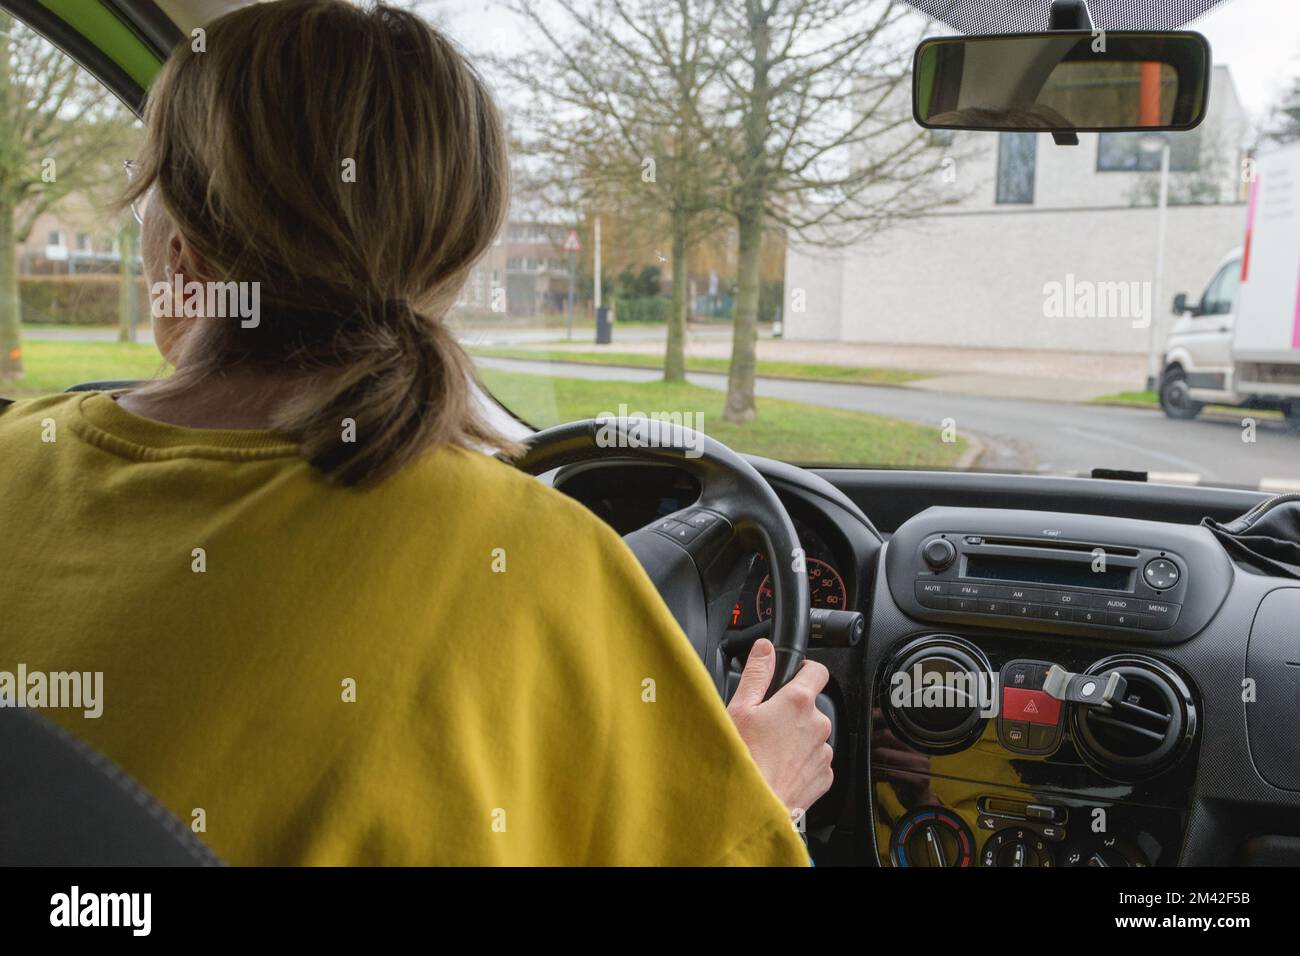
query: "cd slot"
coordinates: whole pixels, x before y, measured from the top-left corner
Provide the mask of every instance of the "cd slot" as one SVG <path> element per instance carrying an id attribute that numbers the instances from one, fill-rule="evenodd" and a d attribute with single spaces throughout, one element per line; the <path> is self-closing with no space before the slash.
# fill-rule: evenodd
<path id="1" fill-rule="evenodd" d="M 979 547 L 1010 548 L 1043 552 L 1062 552 L 1093 555 L 1100 550 L 1108 557 L 1127 557 L 1135 559 L 1140 555 L 1140 551 L 1134 548 L 1092 543 L 1003 537 L 982 537 Z"/>

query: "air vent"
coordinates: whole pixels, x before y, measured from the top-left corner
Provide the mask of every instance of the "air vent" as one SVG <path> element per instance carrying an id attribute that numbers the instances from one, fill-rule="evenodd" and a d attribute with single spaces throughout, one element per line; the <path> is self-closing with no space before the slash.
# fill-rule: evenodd
<path id="1" fill-rule="evenodd" d="M 1076 737 L 1085 758 L 1103 773 L 1123 780 L 1153 776 L 1172 767 L 1182 755 L 1195 734 L 1196 712 L 1190 693 L 1184 682 L 1166 666 L 1150 659 L 1134 657 L 1104 659 L 1089 668 L 1088 673 L 1104 678 L 1117 671 L 1127 681 L 1127 688 L 1123 700 L 1113 702 L 1109 711 L 1090 707 L 1074 707 Z"/>
<path id="2" fill-rule="evenodd" d="M 934 754 L 950 753 L 963 749 L 980 736 L 992 706 L 991 666 L 978 647 L 952 635 L 931 635 L 912 642 L 899 651 L 881 674 L 881 698 L 884 702 L 884 712 L 896 733 L 917 749 Z"/>

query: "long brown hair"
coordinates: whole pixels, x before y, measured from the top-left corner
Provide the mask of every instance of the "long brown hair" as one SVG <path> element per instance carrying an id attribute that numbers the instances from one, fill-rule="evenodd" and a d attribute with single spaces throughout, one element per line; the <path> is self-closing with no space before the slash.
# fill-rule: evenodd
<path id="1" fill-rule="evenodd" d="M 237 319 L 204 318 L 186 331 L 178 373 L 157 387 L 177 390 L 236 366 L 303 376 L 304 387 L 285 407 L 276 426 L 299 440 L 304 456 L 331 479 L 347 485 L 373 484 L 427 449 L 443 444 L 515 450 L 488 422 L 472 392 L 473 366 L 444 322 L 472 269 L 502 227 L 508 202 L 508 171 L 502 122 L 481 77 L 445 37 L 408 11 L 380 5 L 365 10 L 339 0 L 280 0 L 243 7 L 207 25 L 201 53 L 188 41 L 170 56 L 152 88 L 145 118 L 146 138 L 125 202 L 152 194 L 203 265 L 204 280 L 260 283 L 261 321 L 248 329 Z M 355 440 L 344 441 L 346 420 L 354 422 Z"/>

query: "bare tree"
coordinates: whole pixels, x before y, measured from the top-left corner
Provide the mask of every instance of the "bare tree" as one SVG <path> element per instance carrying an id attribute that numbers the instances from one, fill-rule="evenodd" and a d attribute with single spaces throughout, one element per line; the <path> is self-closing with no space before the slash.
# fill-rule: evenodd
<path id="1" fill-rule="evenodd" d="M 133 121 L 129 112 L 68 57 L 6 13 L 0 12 L 0 381 L 19 379 L 23 374 L 16 249 L 29 236 L 37 218 L 69 194 L 98 186 L 123 177 L 122 163 L 131 140 Z"/>
<path id="2" fill-rule="evenodd" d="M 1300 77 L 1296 77 L 1289 88 L 1272 110 L 1262 137 L 1264 141 L 1280 145 L 1300 141 Z"/>
<path id="3" fill-rule="evenodd" d="M 839 244 L 857 241 L 901 221 L 920 216 L 960 198 L 939 186 L 945 155 L 931 148 L 928 133 L 913 123 L 910 107 L 910 54 L 925 25 L 912 8 L 896 0 L 745 0 L 720 6 L 714 27 L 728 124 L 712 124 L 711 152 L 729 163 L 728 209 L 735 219 L 738 245 L 738 283 L 725 418 L 738 423 L 755 418 L 754 383 L 756 359 L 760 252 L 764 230 L 777 225 L 803 241 Z"/>
<path id="4" fill-rule="evenodd" d="M 726 170 L 708 153 L 709 138 L 704 135 L 708 94 L 720 66 L 710 47 L 711 30 L 719 5 L 717 0 L 593 0 L 556 0 L 544 7 L 518 0 L 512 8 L 530 25 L 537 39 L 535 50 L 524 56 L 497 59 L 498 68 L 534 101 L 532 109 L 517 117 L 526 127 L 519 141 L 524 154 L 541 161 L 530 167 L 531 186 L 573 192 L 576 173 L 587 201 L 597 207 L 610 201 L 635 214 L 645 230 L 671 236 L 672 295 L 663 378 L 683 380 L 689 249 L 721 224 L 719 195 Z"/>

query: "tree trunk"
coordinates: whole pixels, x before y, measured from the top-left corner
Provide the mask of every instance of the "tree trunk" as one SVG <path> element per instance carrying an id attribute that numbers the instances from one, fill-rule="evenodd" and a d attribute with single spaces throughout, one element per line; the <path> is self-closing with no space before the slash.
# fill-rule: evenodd
<path id="1" fill-rule="evenodd" d="M 17 272 L 15 229 L 15 209 L 11 199 L 0 202 L 0 382 L 15 381 L 23 376 L 20 321 L 20 308 Z M 11 47 L 10 35 L 14 26 L 13 18 L 6 12 L 0 12 L 0 109 L 6 117 L 12 116 L 10 67 Z"/>
<path id="2" fill-rule="evenodd" d="M 747 0 L 746 5 L 749 40 L 751 45 L 753 76 L 748 94 L 743 125 L 744 154 L 740 162 L 741 177 L 736 214 L 738 233 L 738 287 L 733 313 L 733 344 L 724 419 L 737 423 L 752 421 L 757 415 L 754 392 L 755 382 L 761 241 L 764 227 L 768 184 L 767 145 L 771 93 L 768 75 L 771 39 L 768 18 L 771 12 L 757 0 Z"/>
<path id="3" fill-rule="evenodd" d="M 23 377 L 20 320 L 20 305 L 17 275 L 17 251 L 14 236 L 14 225 L 15 213 L 13 207 L 0 203 L 0 382 L 11 382 Z"/>
<path id="4" fill-rule="evenodd" d="M 136 229 L 131 224 L 120 229 L 117 239 L 119 258 L 118 322 L 118 342 L 135 341 L 136 315 L 134 314 L 137 303 L 133 288 L 135 279 L 132 266 L 132 258 Z"/>
<path id="5" fill-rule="evenodd" d="M 755 393 L 756 351 L 758 336 L 757 316 L 759 295 L 761 242 L 763 225 L 762 205 L 742 211 L 738 218 L 738 288 L 733 311 L 733 344 L 728 380 L 728 389 L 724 418 L 728 421 L 742 424 L 756 418 Z"/>
<path id="6" fill-rule="evenodd" d="M 671 300 L 664 365 L 664 382 L 685 382 L 685 342 L 687 311 L 688 266 L 687 262 L 689 221 L 687 212 L 675 208 L 672 217 L 672 277 Z"/>

